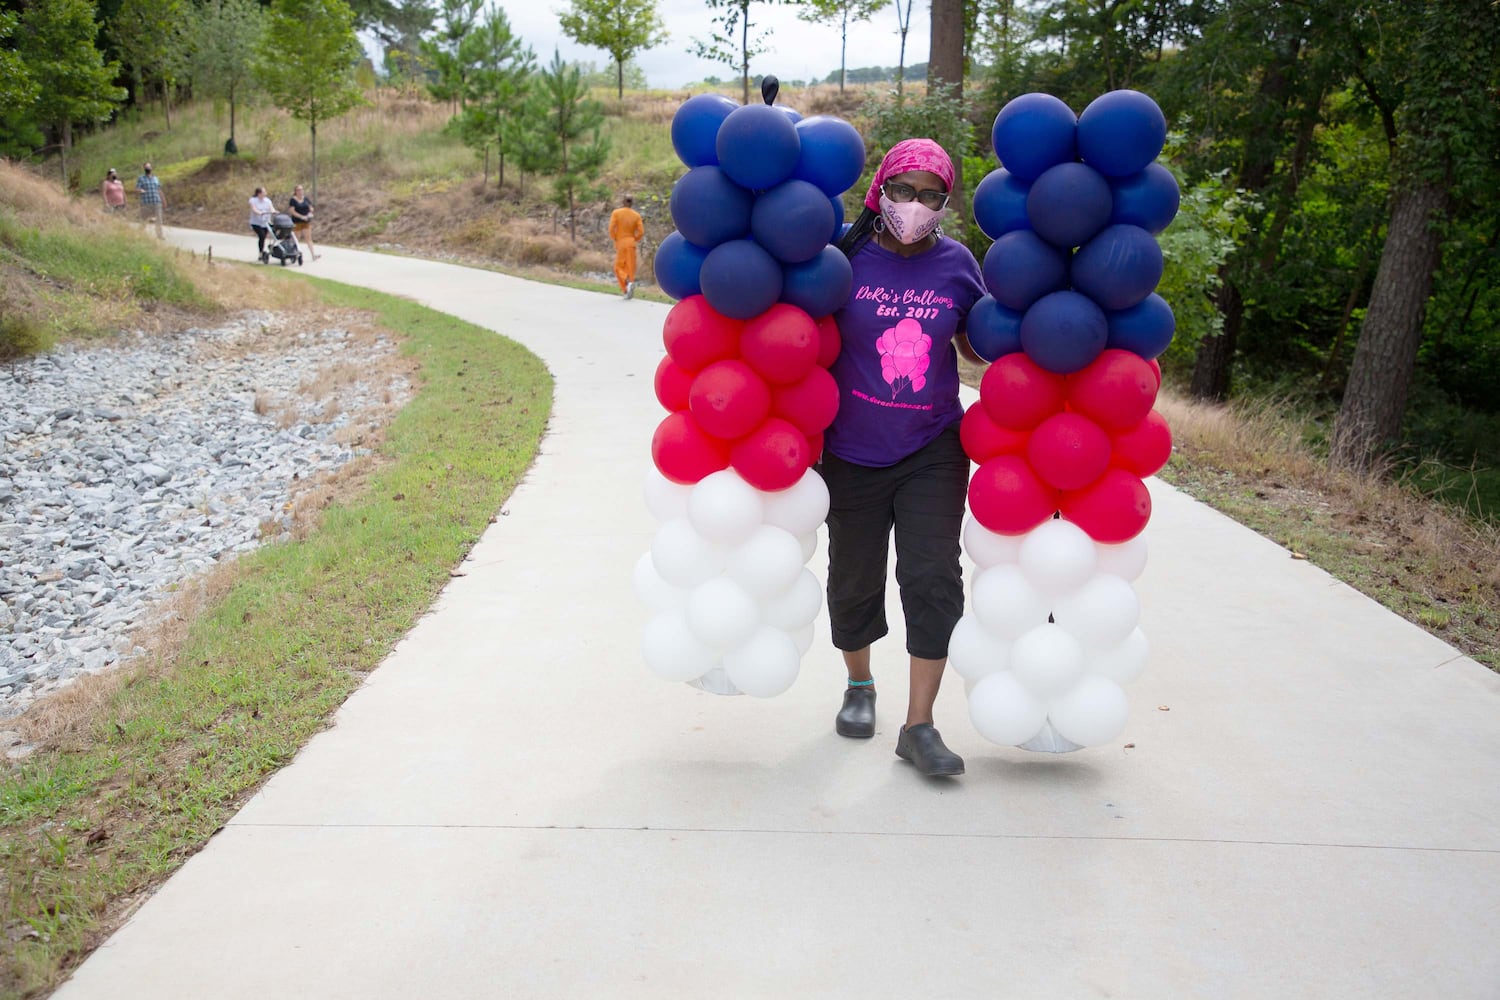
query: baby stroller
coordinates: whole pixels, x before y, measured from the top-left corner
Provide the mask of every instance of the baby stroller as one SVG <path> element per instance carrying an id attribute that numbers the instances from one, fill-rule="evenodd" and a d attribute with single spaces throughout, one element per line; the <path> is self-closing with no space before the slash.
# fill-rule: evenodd
<path id="1" fill-rule="evenodd" d="M 274 240 L 269 250 L 269 256 L 277 260 L 283 267 L 294 260 L 300 267 L 303 263 L 303 256 L 294 232 L 294 221 L 288 214 L 278 213 L 273 216 L 271 221 Z"/>

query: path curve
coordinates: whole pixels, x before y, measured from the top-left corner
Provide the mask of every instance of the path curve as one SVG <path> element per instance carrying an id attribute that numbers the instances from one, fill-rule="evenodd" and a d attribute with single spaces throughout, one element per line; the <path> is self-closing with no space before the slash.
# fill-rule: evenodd
<path id="1" fill-rule="evenodd" d="M 905 694 L 899 629 L 876 649 L 882 716 L 877 738 L 854 744 L 831 732 L 843 676 L 823 619 L 796 686 L 778 699 L 719 698 L 650 677 L 636 650 L 644 614 L 630 594 L 630 571 L 655 530 L 639 494 L 658 408 L 650 388 L 666 306 L 522 281 L 482 270 L 328 247 L 309 273 L 409 297 L 511 337 L 537 353 L 556 377 L 556 406 L 536 464 L 435 606 L 313 741 L 74 974 L 59 998 L 897 997 L 1497 997 L 1500 989 L 1500 677 L 1265 539 L 1155 480 L 1151 563 L 1138 585 L 1153 651 L 1149 672 L 1129 689 L 1134 714 L 1119 745 L 1055 757 L 993 747 L 971 730 L 959 683 L 944 686 L 937 721 L 969 772 L 958 784 L 927 783 L 891 754 Z M 244 258 L 249 238 L 174 230 L 178 245 Z"/>

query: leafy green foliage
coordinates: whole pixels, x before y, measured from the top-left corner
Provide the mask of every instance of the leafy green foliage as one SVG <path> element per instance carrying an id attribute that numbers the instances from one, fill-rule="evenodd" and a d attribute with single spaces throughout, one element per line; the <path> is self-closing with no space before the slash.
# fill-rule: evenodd
<path id="1" fill-rule="evenodd" d="M 603 200 L 609 193 L 589 186 L 598 178 L 609 151 L 609 141 L 601 136 L 603 106 L 589 97 L 578 68 L 565 64 L 555 49 L 553 61 L 540 73 L 536 113 L 538 144 L 535 149 L 537 161 L 553 178 L 553 202 L 568 210 L 570 238 L 576 239 L 576 200 Z"/>
<path id="2" fill-rule="evenodd" d="M 568 9 L 559 14 L 559 25 L 564 34 L 584 45 L 599 48 L 609 53 L 615 63 L 617 96 L 623 97 L 625 66 L 633 55 L 664 43 L 669 38 L 657 8 L 657 0 L 570 0 Z"/>
<path id="3" fill-rule="evenodd" d="M 504 11 L 497 7 L 491 10 L 483 22 L 464 35 L 459 44 L 457 61 L 463 70 L 464 109 L 457 120 L 459 133 L 466 143 L 484 156 L 493 145 L 500 152 L 500 167 L 497 185 L 503 183 L 508 124 L 525 99 L 534 58 L 531 50 L 512 31 Z"/>
<path id="4" fill-rule="evenodd" d="M 749 103 L 750 60 L 769 50 L 769 33 L 752 31 L 751 9 L 755 0 L 705 0 L 706 5 L 716 12 L 711 21 L 713 28 L 708 39 L 693 38 L 693 52 L 701 58 L 728 66 L 738 73 L 742 88 L 742 103 Z"/>
<path id="5" fill-rule="evenodd" d="M 255 55 L 265 35 L 266 21 L 264 10 L 258 0 L 208 0 L 188 17 L 180 34 L 182 46 L 186 54 L 187 71 L 196 92 L 228 101 L 230 106 L 230 138 L 234 139 L 236 107 L 255 83 L 254 69 Z"/>
<path id="6" fill-rule="evenodd" d="M 95 42 L 98 31 L 93 5 L 86 0 L 50 0 L 30 5 L 24 10 L 16 37 L 16 50 L 38 90 L 32 109 L 32 122 L 65 128 L 75 123 L 103 121 L 125 97 L 125 91 L 112 83 L 119 72 L 119 63 L 105 61 Z"/>

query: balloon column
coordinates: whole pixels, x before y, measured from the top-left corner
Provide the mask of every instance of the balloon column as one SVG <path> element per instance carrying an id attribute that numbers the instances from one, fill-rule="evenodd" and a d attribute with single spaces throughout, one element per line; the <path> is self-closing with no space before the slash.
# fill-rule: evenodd
<path id="1" fill-rule="evenodd" d="M 1003 168 L 988 174 L 975 191 L 974 219 L 994 242 L 982 263 L 988 294 L 969 315 L 969 343 L 991 364 L 960 427 L 965 449 L 978 467 L 971 480 L 964 547 L 977 566 L 969 609 L 950 640 L 950 663 L 965 680 L 972 722 L 984 737 L 999 744 L 1057 753 L 1108 742 L 1121 734 L 1129 711 L 1122 686 L 1144 671 L 1148 650 L 1133 586 L 1146 562 L 1145 528 L 1152 506 L 1143 480 L 1163 467 L 1172 449 L 1168 425 L 1153 408 L 1161 377 L 1156 360 L 1175 332 L 1172 310 L 1154 291 L 1162 273 L 1163 259 L 1155 237 L 1176 215 L 1179 191 L 1171 173 L 1155 162 L 1165 140 L 1166 120 L 1152 99 L 1134 90 L 1105 93 L 1078 115 L 1054 96 L 1028 93 L 1007 103 L 995 120 L 992 143 Z"/>
<path id="2" fill-rule="evenodd" d="M 838 390 L 828 369 L 838 354 L 841 340 L 830 314 L 847 298 L 852 278 L 847 258 L 830 243 L 842 224 L 841 194 L 857 180 L 864 164 L 864 143 L 850 124 L 829 116 L 804 118 L 774 102 L 776 81 L 767 77 L 764 105 L 742 105 L 719 95 L 698 95 L 681 104 L 670 127 L 675 150 L 689 169 L 675 184 L 669 201 L 676 229 L 658 248 L 654 269 L 661 287 L 678 300 L 663 325 L 666 351 L 655 376 L 656 397 L 669 412 L 654 433 L 645 500 L 660 524 L 650 549 L 635 566 L 635 591 L 656 613 L 643 632 L 643 654 L 649 669 L 665 679 L 691 682 L 713 693 L 774 697 L 794 682 L 822 601 L 821 585 L 806 566 L 828 508 L 828 492 L 812 466 L 838 407 Z"/>

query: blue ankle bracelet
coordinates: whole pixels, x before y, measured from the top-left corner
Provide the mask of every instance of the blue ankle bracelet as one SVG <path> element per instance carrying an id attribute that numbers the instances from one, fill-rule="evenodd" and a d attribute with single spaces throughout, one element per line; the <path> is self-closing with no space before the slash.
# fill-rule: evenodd
<path id="1" fill-rule="evenodd" d="M 847 684 L 851 687 L 864 687 L 873 686 L 875 682 L 872 678 L 868 680 L 859 681 L 853 680 L 848 680 Z"/>

